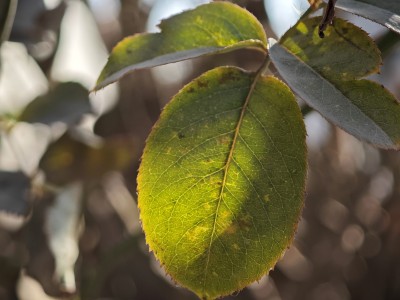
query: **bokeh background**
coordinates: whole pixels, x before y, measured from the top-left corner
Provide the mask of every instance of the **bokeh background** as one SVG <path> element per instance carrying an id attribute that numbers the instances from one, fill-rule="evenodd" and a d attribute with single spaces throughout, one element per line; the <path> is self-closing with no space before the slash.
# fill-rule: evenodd
<path id="1" fill-rule="evenodd" d="M 15 12 L 14 22 L 3 36 L 0 58 L 0 300 L 100 299 L 183 300 L 196 298 L 192 293 L 175 285 L 159 266 L 146 246 L 140 226 L 136 204 L 136 176 L 145 140 L 164 105 L 185 84 L 210 68 L 229 64 L 255 71 L 263 58 L 260 54 L 245 50 L 202 58 L 136 72 L 96 93 L 90 93 L 112 47 L 125 36 L 146 31 L 157 31 L 157 25 L 161 19 L 209 1 L 191 0 L 24 0 L 15 1 L 0 0 L 0 22 L 4 23 L 6 11 Z M 305 207 L 294 242 L 269 276 L 227 299 L 270 300 L 347 300 L 351 299 L 382 300 L 400 299 L 400 152 L 378 150 L 361 142 L 329 124 L 315 111 L 304 115 L 308 133 L 309 167 Z M 371 78 L 385 85 L 400 99 L 400 37 L 371 22 L 338 11 L 337 16 L 349 19 L 371 34 L 381 49 L 384 60 L 381 73 Z M 248 9 L 262 22 L 268 35 L 277 38 L 288 29 L 308 6 L 308 1 L 240 0 L 234 2 Z"/>

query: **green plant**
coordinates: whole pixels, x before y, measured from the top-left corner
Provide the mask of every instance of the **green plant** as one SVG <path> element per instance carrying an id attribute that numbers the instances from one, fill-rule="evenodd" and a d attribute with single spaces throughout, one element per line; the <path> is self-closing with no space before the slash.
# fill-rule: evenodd
<path id="1" fill-rule="evenodd" d="M 361 140 L 381 148 L 398 150 L 400 146 L 400 112 L 398 99 L 368 76 L 378 72 L 383 57 L 387 58 L 382 80 L 386 85 L 397 81 L 390 73 L 393 46 L 400 40 L 400 5 L 398 0 L 346 0 L 310 1 L 314 5 L 278 41 L 268 39 L 259 21 L 246 10 L 228 2 L 218 1 L 172 17 L 160 23 L 161 33 L 129 36 L 116 46 L 94 89 L 101 89 L 131 71 L 198 57 L 246 48 L 252 50 L 222 57 L 245 57 L 253 50 L 257 54 L 242 65 L 258 63 L 254 71 L 227 66 L 208 71 L 184 87 L 165 108 L 147 141 L 137 180 L 142 223 L 149 246 L 173 280 L 190 289 L 203 299 L 211 299 L 233 293 L 268 273 L 291 245 L 303 208 L 307 167 L 304 116 L 313 110 Z M 148 100 L 164 85 L 145 76 L 122 83 L 117 105 L 108 112 L 94 103 L 105 94 L 89 95 L 88 86 L 83 70 L 68 76 L 53 76 L 52 70 L 58 63 L 66 45 L 81 46 L 80 54 L 91 53 L 88 43 L 97 51 L 104 45 L 91 39 L 96 32 L 89 30 L 90 24 L 72 27 L 69 14 L 77 9 L 88 12 L 75 20 L 90 19 L 90 12 L 82 1 L 61 1 L 52 9 L 44 6 L 42 0 L 27 1 L 5 0 L 0 5 L 0 109 L 0 184 L 0 249 L 0 299 L 28 297 L 33 290 L 25 288 L 24 281 L 38 280 L 45 293 L 55 296 L 70 294 L 70 298 L 95 299 L 99 297 L 154 299 L 181 299 L 186 293 L 169 285 L 152 270 L 144 250 L 133 200 L 123 181 L 133 182 L 143 141 L 160 106 Z M 397 153 L 383 153 L 357 142 L 337 130 L 338 138 L 332 137 L 321 155 L 327 158 L 320 162 L 315 150 L 310 150 L 310 189 L 304 222 L 295 244 L 269 282 L 274 282 L 279 290 L 293 278 L 284 263 L 292 259 L 297 247 L 311 265 L 315 279 L 311 294 L 315 299 L 327 268 L 324 261 L 334 257 L 326 250 L 325 226 L 339 236 L 342 244 L 332 263 L 331 270 L 340 265 L 343 283 L 350 283 L 349 271 L 358 269 L 357 259 L 368 265 L 370 282 L 390 275 L 394 270 L 383 265 L 387 262 L 396 265 L 395 237 L 398 190 L 389 197 L 391 185 L 398 186 L 399 176 Z M 370 19 L 391 29 L 375 42 L 358 26 L 334 17 L 336 8 Z M 134 1 L 122 1 L 122 26 L 125 30 L 138 31 L 149 12 Z M 314 182 L 315 169 L 329 170 L 327 163 L 338 161 L 343 166 L 348 160 L 340 160 L 347 139 L 360 146 L 351 154 L 365 160 L 357 170 L 333 168 Z M 398 299 L 392 280 L 380 287 L 380 293 Z M 261 1 L 235 1 L 258 13 L 262 8 Z M 77 29 L 86 33 L 86 45 L 77 39 L 65 41 Z M 379 220 L 387 212 L 391 224 L 384 233 Z M 139 11 L 143 14 L 132 28 L 124 23 Z M 346 244 L 354 232 L 358 233 L 357 246 Z M 320 7 L 326 7 L 322 18 L 311 17 Z M 81 70 L 83 61 L 74 51 L 73 59 Z M 243 300 L 255 290 L 249 289 L 237 297 Z M 363 260 L 378 253 L 382 243 L 379 260 Z M 109 46 L 111 34 L 109 30 L 103 37 Z M 348 284 L 349 294 L 362 298 Z M 295 298 L 309 298 L 308 290 L 304 296 L 296 293 Z M 134 102 L 129 100 L 131 94 L 140 95 Z M 335 214 L 334 202 L 343 214 Z M 320 208 L 313 204 L 324 197 Z M 215 63 L 221 56 L 204 61 Z M 48 258 L 48 263 L 42 263 L 41 255 Z M 111 105 L 113 97 L 107 96 L 107 103 Z M 368 156 L 364 148 L 375 151 Z M 356 174 L 358 185 L 351 180 Z M 336 225 L 330 226 L 333 217 Z"/>
<path id="2" fill-rule="evenodd" d="M 301 112 L 292 91 L 331 122 L 361 140 L 386 149 L 400 149 L 400 105 L 397 99 L 381 85 L 363 78 L 378 71 L 381 60 L 380 53 L 374 42 L 363 30 L 348 22 L 336 18 L 331 26 L 325 26 L 332 21 L 334 1 L 330 2 L 330 10 L 322 22 L 320 17 L 308 18 L 308 13 L 278 41 L 267 39 L 261 24 L 249 12 L 226 1 L 207 4 L 164 20 L 160 25 L 161 33 L 140 34 L 124 39 L 114 49 L 97 82 L 96 91 L 117 80 L 128 72 L 210 54 L 226 52 L 241 48 L 252 48 L 265 54 L 265 61 L 255 73 L 232 67 L 220 67 L 207 72 L 184 87 L 165 108 L 147 140 L 138 176 L 138 201 L 147 242 L 166 271 L 176 281 L 192 290 L 202 299 L 211 299 L 232 293 L 258 279 L 272 268 L 292 241 L 303 205 L 306 174 L 306 161 L 305 130 Z M 338 7 L 368 18 L 374 8 L 374 20 L 399 33 L 399 23 L 385 22 L 390 10 L 398 13 L 400 6 L 396 1 L 384 6 L 378 1 L 338 1 Z M 289 87 L 274 76 L 265 75 L 271 61 Z"/>

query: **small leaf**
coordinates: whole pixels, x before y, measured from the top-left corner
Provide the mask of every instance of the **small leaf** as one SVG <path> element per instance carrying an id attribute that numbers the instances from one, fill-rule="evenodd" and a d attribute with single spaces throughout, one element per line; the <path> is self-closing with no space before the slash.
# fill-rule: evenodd
<path id="1" fill-rule="evenodd" d="M 334 26 L 327 27 L 326 38 L 322 40 L 318 36 L 319 17 L 299 23 L 285 34 L 281 41 L 281 45 L 277 43 L 270 48 L 270 56 L 279 72 L 292 89 L 312 107 L 333 123 L 358 138 L 383 148 L 400 149 L 400 104 L 392 94 L 378 84 L 368 80 L 358 80 L 359 78 L 377 71 L 381 60 L 378 50 L 367 34 L 355 26 L 340 19 L 335 19 Z"/>
<path id="2" fill-rule="evenodd" d="M 97 82 L 95 91 L 119 79 L 124 75 L 134 70 L 153 67 L 210 54 L 226 52 L 245 47 L 250 47 L 265 51 L 266 47 L 266 37 L 262 26 L 252 14 L 236 5 L 226 2 L 216 2 L 200 6 L 193 10 L 186 11 L 163 21 L 159 25 L 161 33 L 139 34 L 124 39 L 114 48 Z"/>
<path id="3" fill-rule="evenodd" d="M 67 132 L 51 145 L 50 145 L 40 162 L 40 168 L 45 172 L 47 181 L 57 185 L 64 185 L 81 180 L 93 180 L 101 178 L 107 172 L 114 170 L 121 170 L 126 167 L 132 160 L 136 151 L 132 140 L 124 138 L 108 138 L 103 144 L 103 140 L 92 141 L 91 144 L 96 144 L 97 147 L 91 146 L 83 141 L 83 137 L 72 136 L 71 132 Z"/>
<path id="4" fill-rule="evenodd" d="M 273 77 L 258 77 L 233 67 L 221 67 L 208 72 L 189 84 L 167 105 L 149 137 L 143 155 L 138 178 L 138 202 L 147 242 L 151 249 L 173 279 L 192 290 L 202 299 L 211 299 L 232 293 L 259 279 L 272 268 L 291 242 L 298 222 L 303 203 L 306 166 L 305 129 L 300 111 L 290 90 L 281 82 Z"/>
<path id="5" fill-rule="evenodd" d="M 73 82 L 59 83 L 54 89 L 44 96 L 40 96 L 28 104 L 28 105 L 19 117 L 19 121 L 31 123 L 40 123 L 49 125 L 56 122 L 63 122 L 69 125 L 76 123 L 81 118 L 83 114 L 91 112 L 91 107 L 88 95 L 89 91 L 79 84 Z"/>
<path id="6" fill-rule="evenodd" d="M 29 213 L 30 205 L 30 189 L 31 185 L 30 180 L 24 173 L 20 172 L 16 172 L 0 171 L 0 211 L 4 211 L 8 213 L 21 216 L 25 216 Z"/>
<path id="7" fill-rule="evenodd" d="M 336 6 L 338 8 L 357 15 L 368 19 L 384 26 L 400 34 L 400 0 L 338 0 Z"/>

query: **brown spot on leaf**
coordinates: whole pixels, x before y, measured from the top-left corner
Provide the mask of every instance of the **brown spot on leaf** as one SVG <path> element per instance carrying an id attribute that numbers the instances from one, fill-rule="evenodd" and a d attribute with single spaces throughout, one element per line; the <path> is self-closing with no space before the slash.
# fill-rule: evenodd
<path id="1" fill-rule="evenodd" d="M 236 223 L 232 223 L 226 230 L 226 233 L 229 234 L 233 234 L 237 232 L 238 227 Z"/>
<path id="2" fill-rule="evenodd" d="M 226 135 L 222 136 L 217 139 L 217 143 L 219 144 L 226 145 L 230 145 L 231 143 L 231 137 Z"/>
<path id="3" fill-rule="evenodd" d="M 225 72 L 221 77 L 220 76 L 219 83 L 222 84 L 226 83 L 230 81 L 235 81 L 239 79 L 236 72 L 230 71 L 229 72 Z"/>
<path id="4" fill-rule="evenodd" d="M 250 229 L 252 225 L 252 217 L 250 215 L 246 214 L 247 215 L 240 216 L 237 221 L 241 229 L 243 229 L 247 231 L 250 230 Z"/>
<path id="5" fill-rule="evenodd" d="M 207 88 L 209 84 L 208 81 L 204 81 L 201 80 L 197 81 L 197 83 L 198 87 L 203 88 Z"/>

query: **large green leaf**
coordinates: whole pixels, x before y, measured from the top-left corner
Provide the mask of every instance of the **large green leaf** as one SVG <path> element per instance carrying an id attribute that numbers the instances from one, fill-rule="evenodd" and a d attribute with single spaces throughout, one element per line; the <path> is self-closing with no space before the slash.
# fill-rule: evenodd
<path id="1" fill-rule="evenodd" d="M 216 2 L 200 6 L 193 10 L 186 11 L 161 22 L 160 27 L 161 33 L 143 34 L 138 34 L 124 39 L 114 48 L 97 82 L 95 90 L 102 88 L 120 78 L 127 73 L 137 69 L 147 68 L 179 61 L 214 53 L 226 52 L 245 47 L 250 47 L 265 51 L 266 47 L 266 37 L 262 26 L 252 14 L 236 5 L 226 2 Z"/>
<path id="2" fill-rule="evenodd" d="M 18 119 L 20 121 L 32 123 L 40 123 L 49 125 L 56 122 L 62 122 L 71 125 L 79 121 L 83 114 L 92 112 L 90 101 L 89 102 L 88 90 L 78 83 L 72 82 L 65 82 L 58 84 L 51 90 L 46 95 L 40 96 L 35 99 L 30 103 L 28 105 L 21 114 Z"/>
<path id="3" fill-rule="evenodd" d="M 369 19 L 386 27 L 400 34 L 400 0 L 338 0 L 335 7 L 363 17 Z"/>
<path id="4" fill-rule="evenodd" d="M 300 111 L 290 90 L 275 77 L 258 77 L 233 67 L 221 67 L 208 72 L 192 82 L 177 94 L 164 110 L 147 141 L 138 175 L 138 202 L 147 242 L 167 272 L 179 283 L 191 289 L 201 298 L 210 299 L 229 294 L 244 287 L 267 273 L 276 263 L 292 240 L 303 204 L 306 167 L 305 129 Z"/>
<path id="5" fill-rule="evenodd" d="M 360 139 L 384 148 L 400 148 L 400 104 L 393 95 L 380 85 L 368 80 L 359 80 L 360 78 L 378 70 L 381 61 L 379 52 L 373 42 L 364 31 L 351 24 L 339 19 L 335 19 L 334 26 L 329 26 L 325 32 L 326 38 L 321 40 L 318 35 L 318 25 L 321 18 L 315 18 L 299 23 L 285 34 L 280 43 L 275 43 L 270 49 L 270 56 L 279 72 L 292 89 L 312 107 L 333 123 Z"/>

